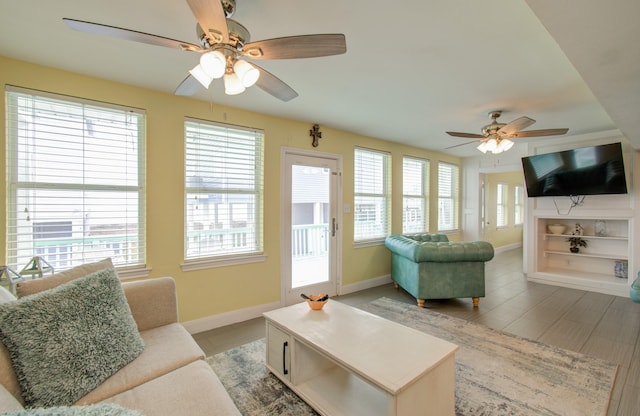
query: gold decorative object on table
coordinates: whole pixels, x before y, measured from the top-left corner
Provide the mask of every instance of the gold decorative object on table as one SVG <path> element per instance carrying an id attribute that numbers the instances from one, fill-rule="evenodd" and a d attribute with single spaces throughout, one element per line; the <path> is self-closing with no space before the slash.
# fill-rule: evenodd
<path id="1" fill-rule="evenodd" d="M 325 294 L 326 293 L 322 293 L 318 295 L 309 295 L 301 294 L 301 297 L 306 300 L 307 303 L 312 310 L 321 310 L 326 303 L 327 303 L 329 299 L 329 295 Z"/>

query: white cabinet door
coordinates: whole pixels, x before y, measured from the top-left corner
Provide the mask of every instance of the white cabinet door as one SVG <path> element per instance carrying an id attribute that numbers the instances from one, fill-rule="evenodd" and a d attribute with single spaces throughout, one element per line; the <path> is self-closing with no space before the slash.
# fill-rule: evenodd
<path id="1" fill-rule="evenodd" d="M 290 380 L 291 355 L 292 341 L 291 336 L 269 323 L 267 323 L 267 363 L 273 371 L 278 373 L 283 378 Z"/>

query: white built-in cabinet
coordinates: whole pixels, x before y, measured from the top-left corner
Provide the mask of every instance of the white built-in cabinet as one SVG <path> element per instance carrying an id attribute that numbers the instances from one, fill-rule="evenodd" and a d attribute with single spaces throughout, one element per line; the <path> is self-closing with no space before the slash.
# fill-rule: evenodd
<path id="1" fill-rule="evenodd" d="M 631 270 L 635 270 L 631 250 L 630 238 L 633 228 L 631 218 L 613 218 L 609 217 L 593 218 L 566 218 L 559 217 L 535 217 L 534 222 L 534 238 L 535 261 L 533 273 L 528 274 L 529 280 L 545 283 L 550 283 L 570 287 L 628 297 L 629 291 Z M 569 239 L 575 231 L 577 223 L 583 228 L 583 238 L 589 244 L 586 248 L 580 247 L 580 253 L 571 253 Z M 553 224 L 563 224 L 566 228 L 563 234 L 553 234 L 548 227 Z M 596 222 L 606 225 L 604 234 L 596 231 Z M 627 267 L 627 277 L 619 277 L 621 269 Z"/>

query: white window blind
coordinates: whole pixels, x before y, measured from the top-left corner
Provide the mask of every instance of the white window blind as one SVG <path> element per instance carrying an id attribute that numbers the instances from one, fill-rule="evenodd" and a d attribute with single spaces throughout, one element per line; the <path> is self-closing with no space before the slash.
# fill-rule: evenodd
<path id="1" fill-rule="evenodd" d="M 145 114 L 142 110 L 12 87 L 6 88 L 7 171 L 7 262 L 21 269 L 34 256 L 40 256 L 57 271 L 108 257 L 118 266 L 145 265 L 144 179 L 145 141 Z"/>
<path id="2" fill-rule="evenodd" d="M 403 233 L 416 233 L 428 231 L 428 197 L 429 175 L 429 161 L 411 157 L 403 157 Z"/>
<path id="3" fill-rule="evenodd" d="M 514 217 L 515 225 L 522 225 L 524 221 L 524 186 L 520 185 L 516 185 L 514 195 Z"/>
<path id="4" fill-rule="evenodd" d="M 389 153 L 365 149 L 356 148 L 354 158 L 354 241 L 380 240 L 384 238 L 390 233 L 391 201 L 390 167 L 391 159 Z"/>
<path id="5" fill-rule="evenodd" d="M 196 120 L 186 119 L 185 124 L 185 187 L 186 191 L 185 210 L 185 259 L 189 260 L 243 254 L 260 254 L 263 248 L 263 132 L 258 130 Z"/>
<path id="6" fill-rule="evenodd" d="M 443 162 L 439 162 L 438 169 L 438 227 L 439 231 L 449 231 L 458 229 L 459 180 L 459 168 L 455 165 Z"/>
<path id="7" fill-rule="evenodd" d="M 507 184 L 502 183 L 498 183 L 496 190 L 496 227 L 500 228 L 506 227 L 508 223 L 507 210 L 507 198 L 508 188 Z"/>

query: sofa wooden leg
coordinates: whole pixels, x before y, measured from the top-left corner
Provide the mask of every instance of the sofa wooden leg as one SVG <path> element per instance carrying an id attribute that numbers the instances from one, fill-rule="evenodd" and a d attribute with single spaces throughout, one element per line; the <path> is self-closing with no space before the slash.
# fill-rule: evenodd
<path id="1" fill-rule="evenodd" d="M 472 300 L 473 301 L 473 305 L 474 307 L 478 307 L 479 303 L 479 297 L 473 297 Z"/>
<path id="2" fill-rule="evenodd" d="M 417 303 L 419 307 L 424 308 L 425 306 L 425 299 L 417 299 Z"/>
<path id="3" fill-rule="evenodd" d="M 396 290 L 399 289 L 399 285 L 395 282 L 393 282 L 394 287 Z"/>

